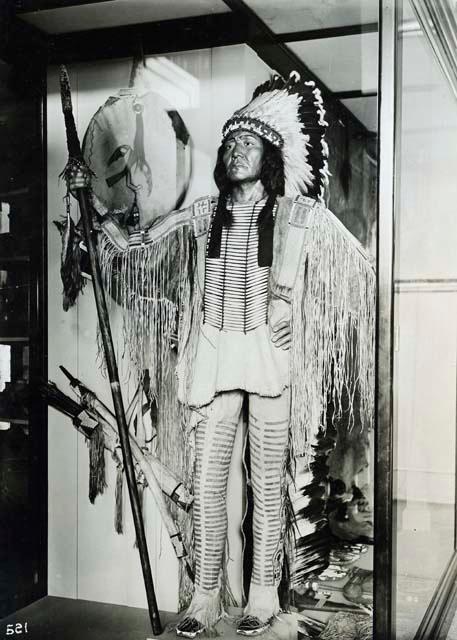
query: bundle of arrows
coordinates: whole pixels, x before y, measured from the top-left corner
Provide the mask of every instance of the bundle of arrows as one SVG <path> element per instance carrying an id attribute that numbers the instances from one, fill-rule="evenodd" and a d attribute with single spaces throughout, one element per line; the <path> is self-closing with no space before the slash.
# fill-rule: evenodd
<path id="1" fill-rule="evenodd" d="M 63 393 L 54 382 L 50 381 L 42 387 L 42 392 L 47 399 L 49 405 L 71 418 L 76 429 L 88 439 L 90 452 L 89 499 L 93 503 L 97 495 L 103 492 L 106 486 L 104 449 L 110 451 L 118 471 L 116 486 L 116 530 L 122 534 L 122 510 L 119 504 L 122 499 L 121 495 L 123 463 L 115 414 L 92 391 L 79 380 L 71 375 L 64 367 L 60 367 L 68 379 L 77 396 L 77 401 Z M 193 497 L 176 475 L 163 464 L 157 456 L 139 442 L 131 428 L 129 434 L 130 443 L 137 473 L 137 481 L 140 488 L 148 488 L 157 506 L 163 523 L 171 540 L 176 557 L 183 563 L 186 571 L 193 582 L 194 578 L 181 532 L 172 515 L 165 496 L 186 512 L 192 507 Z M 143 392 L 139 388 L 133 398 L 126 413 L 129 425 L 133 425 L 133 420 L 139 405 L 137 396 Z"/>

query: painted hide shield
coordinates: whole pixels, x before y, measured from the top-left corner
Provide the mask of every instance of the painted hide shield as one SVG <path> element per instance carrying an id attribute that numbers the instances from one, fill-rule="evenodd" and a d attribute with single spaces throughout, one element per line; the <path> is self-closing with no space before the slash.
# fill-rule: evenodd
<path id="1" fill-rule="evenodd" d="M 108 213 L 114 216 L 122 226 L 133 225 L 147 226 L 156 218 L 180 207 L 186 194 L 191 174 L 191 154 L 189 133 L 179 113 L 162 97 L 156 93 L 133 88 L 120 90 L 117 95 L 110 97 L 91 119 L 83 141 L 83 154 L 88 165 L 95 175 L 92 182 L 92 202 L 97 212 L 103 216 Z"/>

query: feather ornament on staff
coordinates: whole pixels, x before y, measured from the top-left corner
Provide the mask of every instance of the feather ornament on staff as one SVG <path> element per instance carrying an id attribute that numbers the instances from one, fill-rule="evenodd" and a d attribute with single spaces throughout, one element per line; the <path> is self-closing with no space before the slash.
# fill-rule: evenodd
<path id="1" fill-rule="evenodd" d="M 138 452 L 145 457 L 151 466 L 153 472 L 159 481 L 162 492 L 182 510 L 189 511 L 192 505 L 193 498 L 180 479 L 152 453 L 143 449 L 135 436 L 130 432 L 130 438 L 135 458 Z M 79 412 L 83 410 L 103 420 L 111 429 L 117 439 L 117 432 L 115 426 L 115 417 L 111 410 L 98 398 L 94 391 L 90 389 L 80 380 L 75 377 L 64 367 L 60 366 L 61 370 L 68 379 L 71 386 L 80 397 L 80 404 L 74 403 L 78 408 Z M 127 411 L 128 423 L 133 417 L 130 411 L 136 409 L 138 392 L 136 392 Z"/>
<path id="2" fill-rule="evenodd" d="M 79 404 L 61 392 L 55 384 L 50 382 L 42 390 L 45 395 L 50 406 L 55 408 L 71 418 L 76 429 L 89 439 L 89 456 L 90 460 L 89 483 L 89 498 L 91 503 L 94 503 L 96 497 L 104 492 L 106 487 L 104 450 L 106 445 L 103 428 L 100 424 L 98 420 Z"/>
<path id="3" fill-rule="evenodd" d="M 92 225 L 92 216 L 87 185 L 76 188 L 76 196 L 79 204 L 85 239 L 89 257 L 92 280 L 100 331 L 116 417 L 130 499 L 145 587 L 152 630 L 157 635 L 162 634 L 162 629 L 153 582 L 137 484 L 122 396 L 116 359 L 112 337 L 96 244 L 96 239 Z M 61 65 L 60 82 L 62 108 L 65 124 L 69 157 L 67 164 L 62 173 L 68 184 L 72 171 L 77 167 L 81 169 L 90 177 L 90 172 L 84 161 L 73 115 L 69 77 L 65 67 Z"/>

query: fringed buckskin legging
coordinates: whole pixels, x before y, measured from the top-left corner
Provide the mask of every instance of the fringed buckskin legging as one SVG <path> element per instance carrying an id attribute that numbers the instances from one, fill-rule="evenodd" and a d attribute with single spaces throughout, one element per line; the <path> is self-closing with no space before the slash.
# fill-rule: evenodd
<path id="1" fill-rule="evenodd" d="M 245 612 L 267 619 L 278 612 L 277 587 L 279 582 L 282 559 L 281 529 L 283 524 L 281 514 L 285 454 L 288 441 L 289 409 L 289 393 L 287 388 L 280 397 L 271 398 L 249 393 L 249 435 L 251 462 L 251 476 L 254 500 L 253 525 L 254 550 L 253 565 L 249 602 Z M 226 542 L 227 524 L 226 494 L 228 474 L 235 436 L 241 413 L 244 395 L 241 390 L 219 393 L 208 406 L 198 409 L 202 416 L 196 428 L 196 462 L 194 482 L 195 499 L 194 504 L 196 573 L 196 594 L 187 613 L 209 626 L 217 621 L 208 619 L 202 609 L 205 594 L 214 601 L 208 608 L 216 610 L 214 599 L 218 597 L 219 576 Z"/>

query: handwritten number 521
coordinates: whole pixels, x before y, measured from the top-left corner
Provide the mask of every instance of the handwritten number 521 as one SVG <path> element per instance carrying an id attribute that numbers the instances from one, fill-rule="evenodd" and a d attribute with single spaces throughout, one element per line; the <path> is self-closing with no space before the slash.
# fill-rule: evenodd
<path id="1" fill-rule="evenodd" d="M 26 621 L 24 624 L 20 623 L 12 624 L 7 624 L 6 631 L 6 635 L 16 635 L 24 633 L 28 633 L 28 624 Z"/>

